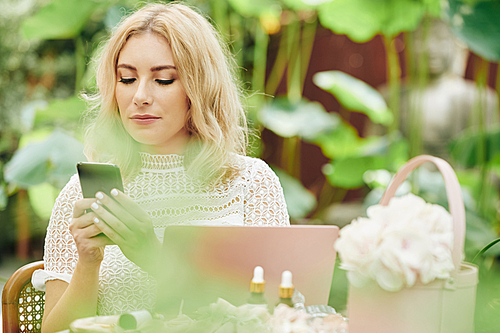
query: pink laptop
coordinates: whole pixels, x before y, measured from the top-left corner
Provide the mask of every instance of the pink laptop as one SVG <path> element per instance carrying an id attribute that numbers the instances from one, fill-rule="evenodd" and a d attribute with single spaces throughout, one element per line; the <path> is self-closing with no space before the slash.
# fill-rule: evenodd
<path id="1" fill-rule="evenodd" d="M 335 226 L 300 226 L 287 227 L 209 226 L 170 226 L 165 229 L 163 249 L 167 271 L 164 280 L 160 281 L 163 291 L 158 302 L 163 312 L 178 314 L 182 301 L 183 305 L 183 313 L 191 313 L 201 306 L 205 306 L 222 298 L 237 306 L 246 303 L 249 296 L 249 287 L 255 266 L 263 266 L 266 284 L 265 297 L 272 308 L 278 301 L 278 290 L 282 272 L 288 270 L 292 272 L 294 287 L 305 296 L 306 305 L 327 304 L 330 290 L 336 255 L 333 245 L 338 236 L 339 228 Z"/>

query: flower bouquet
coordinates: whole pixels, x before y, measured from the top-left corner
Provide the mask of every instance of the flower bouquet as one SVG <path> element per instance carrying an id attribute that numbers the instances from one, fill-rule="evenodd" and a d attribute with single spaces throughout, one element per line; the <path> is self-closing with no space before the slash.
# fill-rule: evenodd
<path id="1" fill-rule="evenodd" d="M 341 268 L 345 269 L 350 283 L 348 305 L 349 329 L 351 333 L 401 333 L 470 333 L 474 332 L 473 320 L 478 272 L 476 267 L 462 262 L 462 255 L 465 237 L 465 213 L 459 183 L 450 165 L 441 159 L 423 154 L 411 160 L 401 168 L 389 185 L 379 205 L 369 207 L 366 218 L 358 218 L 342 229 L 335 245 L 341 261 Z M 441 206 L 426 203 L 423 199 L 410 194 L 399 198 L 393 198 L 397 189 L 411 171 L 425 162 L 431 162 L 435 164 L 443 176 L 449 204 L 450 214 Z"/>

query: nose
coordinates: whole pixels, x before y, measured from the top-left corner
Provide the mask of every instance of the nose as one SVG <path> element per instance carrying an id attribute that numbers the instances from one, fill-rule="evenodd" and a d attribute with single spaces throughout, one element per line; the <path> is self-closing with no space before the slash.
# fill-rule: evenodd
<path id="1" fill-rule="evenodd" d="M 142 81 L 144 82 L 139 82 L 136 92 L 134 95 L 133 101 L 135 105 L 140 106 L 151 105 L 153 101 L 152 94 L 151 96 L 150 90 L 146 82 Z"/>

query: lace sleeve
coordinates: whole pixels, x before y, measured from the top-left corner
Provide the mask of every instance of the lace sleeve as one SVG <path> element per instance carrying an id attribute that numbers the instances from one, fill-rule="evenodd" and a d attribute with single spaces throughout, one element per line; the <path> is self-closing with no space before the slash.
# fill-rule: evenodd
<path id="1" fill-rule="evenodd" d="M 264 161 L 257 159 L 251 159 L 252 161 L 248 171 L 250 175 L 245 198 L 245 207 L 244 216 L 246 225 L 288 226 L 290 223 L 282 187 L 277 176 Z"/>
<path id="2" fill-rule="evenodd" d="M 63 274 L 72 274 L 78 258 L 77 248 L 73 238 L 69 230 L 69 226 L 73 212 L 74 202 L 82 197 L 78 176 L 74 175 L 60 193 L 53 208 L 45 240 L 44 255 L 44 271 L 50 275 L 53 273 L 54 278 L 58 278 Z"/>

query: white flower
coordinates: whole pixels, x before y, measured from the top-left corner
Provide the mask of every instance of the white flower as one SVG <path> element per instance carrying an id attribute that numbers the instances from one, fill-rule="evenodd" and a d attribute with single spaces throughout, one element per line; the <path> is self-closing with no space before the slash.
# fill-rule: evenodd
<path id="1" fill-rule="evenodd" d="M 422 199 L 412 194 L 392 199 L 387 206 L 375 205 L 368 208 L 367 212 L 368 218 L 359 218 L 353 221 L 341 230 L 339 239 L 335 245 L 341 260 L 341 268 L 348 271 L 347 275 L 350 283 L 360 288 L 370 280 L 374 280 L 384 289 L 390 291 L 397 291 L 405 287 L 411 287 L 419 280 L 424 284 L 432 281 L 437 278 L 448 278 L 453 266 L 451 251 L 453 246 L 453 228 L 451 216 L 443 207 L 427 203 Z"/>

